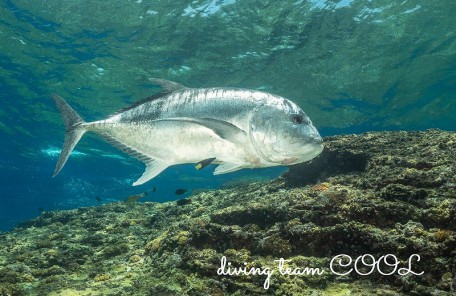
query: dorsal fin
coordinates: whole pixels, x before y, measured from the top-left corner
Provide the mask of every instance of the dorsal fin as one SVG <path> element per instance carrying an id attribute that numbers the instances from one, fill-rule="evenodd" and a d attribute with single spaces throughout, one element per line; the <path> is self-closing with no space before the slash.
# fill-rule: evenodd
<path id="1" fill-rule="evenodd" d="M 154 84 L 158 85 L 162 88 L 162 92 L 165 93 L 170 93 L 175 91 L 178 90 L 187 88 L 187 87 L 181 84 L 171 81 L 163 79 L 157 78 L 149 78 L 149 82 L 150 81 Z"/>
<path id="2" fill-rule="evenodd" d="M 155 78 L 149 78 L 149 82 L 150 81 L 154 84 L 158 85 L 162 88 L 162 92 L 145 98 L 136 102 L 129 106 L 121 109 L 114 113 L 113 115 L 117 115 L 118 114 L 134 108 L 138 106 L 147 102 L 153 101 L 160 98 L 164 97 L 169 94 L 177 90 L 188 88 L 185 86 L 175 82 L 163 79 Z"/>

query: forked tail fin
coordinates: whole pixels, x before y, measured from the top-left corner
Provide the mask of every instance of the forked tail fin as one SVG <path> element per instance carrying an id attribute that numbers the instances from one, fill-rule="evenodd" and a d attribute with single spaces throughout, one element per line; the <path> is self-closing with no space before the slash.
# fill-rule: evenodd
<path id="1" fill-rule="evenodd" d="M 56 167 L 54 171 L 53 177 L 57 175 L 63 167 L 70 155 L 72 151 L 80 139 L 87 130 L 81 125 L 85 122 L 71 107 L 63 98 L 55 94 L 52 95 L 52 96 L 57 106 L 60 111 L 66 130 L 65 138 L 63 147 L 60 154 Z"/>

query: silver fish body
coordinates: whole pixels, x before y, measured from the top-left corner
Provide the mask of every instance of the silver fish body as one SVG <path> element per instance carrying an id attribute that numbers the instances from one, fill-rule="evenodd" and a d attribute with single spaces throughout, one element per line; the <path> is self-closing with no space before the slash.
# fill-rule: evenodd
<path id="1" fill-rule="evenodd" d="M 166 92 L 148 98 L 120 111 L 106 119 L 93 122 L 84 122 L 64 100 L 54 94 L 54 99 L 61 112 L 67 130 L 64 145 L 55 170 L 54 176 L 61 170 L 73 148 L 86 131 L 93 131 L 121 150 L 146 163 L 146 172 L 132 185 L 139 185 L 153 178 L 169 166 L 177 164 L 194 163 L 210 158 L 215 158 L 214 163 L 219 164 L 213 174 L 222 174 L 245 168 L 267 167 L 293 164 L 309 160 L 318 155 L 323 149 L 321 137 L 306 114 L 294 103 L 282 97 L 259 91 L 242 89 L 214 88 L 198 89 L 188 88 L 173 82 L 153 78 L 153 82 L 161 85 Z"/>

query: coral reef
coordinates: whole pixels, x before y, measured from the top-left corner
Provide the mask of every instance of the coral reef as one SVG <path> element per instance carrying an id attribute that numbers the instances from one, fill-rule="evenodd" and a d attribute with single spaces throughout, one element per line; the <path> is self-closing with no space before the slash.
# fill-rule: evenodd
<path id="1" fill-rule="evenodd" d="M 190 197 L 186 202 L 111 204 L 67 211 L 43 212 L 39 218 L 20 224 L 11 232 L 0 234 L 0 295 L 375 295 L 452 295 L 456 287 L 456 133 L 436 130 L 419 132 L 382 132 L 330 137 L 325 139 L 326 147 L 322 154 L 311 162 L 294 166 L 282 178 L 266 183 L 251 183 L 241 187 L 199 193 Z M 345 274 L 349 267 L 337 266 L 331 272 L 332 259 L 343 253 L 354 259 L 366 255 L 357 271 Z M 225 275 L 221 272 L 222 258 L 226 258 L 227 266 L 255 270 L 256 274 Z M 376 270 L 370 274 L 372 259 L 381 261 L 379 268 L 392 275 L 382 275 Z M 403 270 L 410 268 L 419 275 L 393 270 L 394 257 Z M 264 288 L 267 277 L 265 267 L 272 272 L 268 289 Z M 321 270 L 321 274 L 303 273 L 306 267 Z M 280 270 L 279 258 L 286 260 Z"/>

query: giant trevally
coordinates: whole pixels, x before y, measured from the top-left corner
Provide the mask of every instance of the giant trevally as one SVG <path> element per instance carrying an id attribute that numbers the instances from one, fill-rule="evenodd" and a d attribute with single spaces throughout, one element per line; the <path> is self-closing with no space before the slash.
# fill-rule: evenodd
<path id="1" fill-rule="evenodd" d="M 58 174 L 66 162 L 71 152 L 86 131 L 94 132 L 119 149 L 145 163 L 146 169 L 143 175 L 132 185 L 140 185 L 153 178 L 169 166 L 177 164 L 193 163 L 200 167 L 210 162 L 218 164 L 213 174 L 229 173 L 244 168 L 255 168 L 294 164 L 310 160 L 323 151 L 323 140 L 309 118 L 296 104 L 285 98 L 261 91 L 232 88 L 188 88 L 177 83 L 161 79 L 149 79 L 154 83 L 163 87 L 163 92 L 147 98 L 119 111 L 106 119 L 92 122 L 85 122 L 68 104 L 64 99 L 57 95 L 53 97 L 61 113 L 66 130 L 65 141 L 54 172 L 54 176 Z"/>

